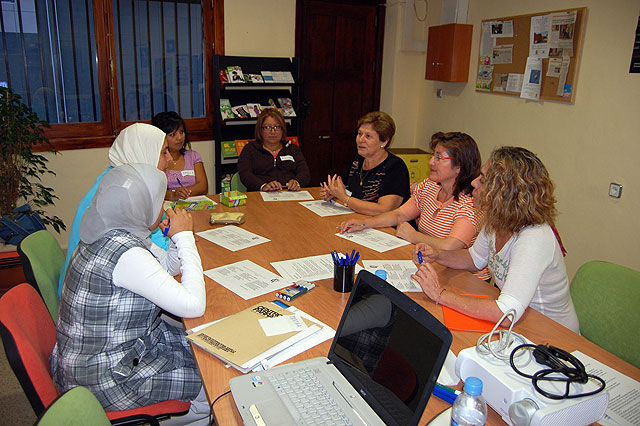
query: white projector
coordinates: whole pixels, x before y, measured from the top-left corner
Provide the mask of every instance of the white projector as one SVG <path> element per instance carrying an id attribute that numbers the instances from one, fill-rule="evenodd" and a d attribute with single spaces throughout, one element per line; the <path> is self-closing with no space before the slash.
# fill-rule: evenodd
<path id="1" fill-rule="evenodd" d="M 594 395 L 572 399 L 556 400 L 545 397 L 535 390 L 530 379 L 518 375 L 512 368 L 508 361 L 501 360 L 490 354 L 479 354 L 475 346 L 463 350 L 459 353 L 456 363 L 456 373 L 463 381 L 470 376 L 477 377 L 483 381 L 483 395 L 488 404 L 498 413 L 507 424 L 514 426 L 532 426 L 587 425 L 595 422 L 603 417 L 608 405 L 609 395 L 605 390 Z M 516 366 L 524 373 L 531 374 L 549 367 L 538 364 L 528 350 L 521 350 L 522 356 L 516 358 Z M 564 382 L 545 382 L 541 387 L 546 391 L 556 394 L 563 394 L 566 386 Z M 577 394 L 594 390 L 599 387 L 590 381 L 583 385 L 571 384 L 571 394 Z"/>

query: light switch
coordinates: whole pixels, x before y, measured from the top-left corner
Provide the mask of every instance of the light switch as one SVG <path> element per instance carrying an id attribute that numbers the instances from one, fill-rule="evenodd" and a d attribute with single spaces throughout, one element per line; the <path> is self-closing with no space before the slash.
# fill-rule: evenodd
<path id="1" fill-rule="evenodd" d="M 622 186 L 622 185 L 615 183 L 610 183 L 609 192 L 609 196 L 610 196 L 614 198 L 621 198 Z"/>

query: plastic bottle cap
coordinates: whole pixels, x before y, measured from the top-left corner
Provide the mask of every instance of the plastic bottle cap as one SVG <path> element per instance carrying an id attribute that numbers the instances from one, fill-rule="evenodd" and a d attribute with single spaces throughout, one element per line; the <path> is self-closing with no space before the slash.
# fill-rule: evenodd
<path id="1" fill-rule="evenodd" d="M 375 275 L 379 277 L 384 280 L 388 279 L 387 278 L 387 274 L 386 270 L 385 270 L 380 269 L 375 271 Z"/>
<path id="2" fill-rule="evenodd" d="M 481 395 L 483 386 L 483 382 L 479 378 L 473 377 L 468 377 L 464 383 L 464 392 L 471 396 L 476 396 Z"/>

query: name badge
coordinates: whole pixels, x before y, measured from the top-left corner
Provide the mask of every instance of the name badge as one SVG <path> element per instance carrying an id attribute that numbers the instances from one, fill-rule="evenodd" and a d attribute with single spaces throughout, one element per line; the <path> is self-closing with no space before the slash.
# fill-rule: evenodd
<path id="1" fill-rule="evenodd" d="M 195 176 L 195 171 L 193 170 L 182 170 L 181 173 L 183 177 L 186 176 Z"/>
<path id="2" fill-rule="evenodd" d="M 294 157 L 290 155 L 285 155 L 280 157 L 281 161 L 294 161 L 295 163 Z"/>

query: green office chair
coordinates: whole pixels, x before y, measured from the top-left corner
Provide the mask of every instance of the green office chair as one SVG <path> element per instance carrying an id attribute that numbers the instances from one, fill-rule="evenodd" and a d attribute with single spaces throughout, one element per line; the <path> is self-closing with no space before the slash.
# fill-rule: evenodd
<path id="1" fill-rule="evenodd" d="M 55 323 L 57 320 L 59 301 L 58 292 L 58 285 L 60 273 L 65 260 L 65 255 L 53 235 L 48 230 L 41 230 L 29 235 L 20 242 L 17 249 L 21 259 L 26 280 L 30 284 L 36 288 L 43 299 Z"/>
<path id="2" fill-rule="evenodd" d="M 246 192 L 247 190 L 246 186 L 241 182 L 240 178 L 239 173 L 235 173 L 232 177 L 230 186 L 231 190 L 234 190 L 242 192 Z"/>
<path id="3" fill-rule="evenodd" d="M 111 423 L 102 406 L 95 396 L 86 387 L 78 386 L 68 391 L 61 395 L 43 412 L 34 425 L 35 426 L 56 426 L 60 425 L 73 426 L 82 426 L 86 425 L 101 426 L 111 426 Z"/>
<path id="4" fill-rule="evenodd" d="M 580 331 L 583 336 L 622 359 L 640 368 L 640 341 L 637 337 L 638 329 L 640 325 L 640 272 L 612 263 L 600 261 L 591 261 L 583 265 L 577 272 L 572 282 L 570 290 L 572 298 L 580 323 Z"/>

